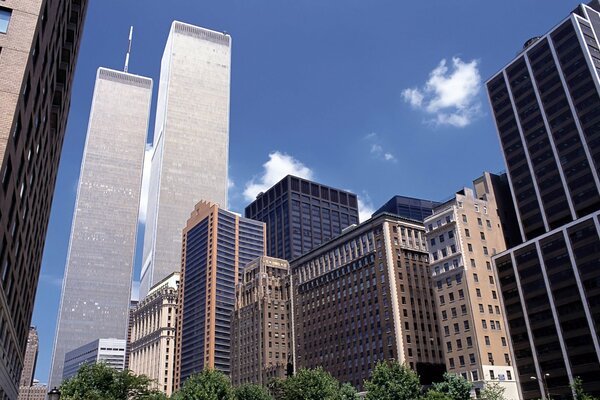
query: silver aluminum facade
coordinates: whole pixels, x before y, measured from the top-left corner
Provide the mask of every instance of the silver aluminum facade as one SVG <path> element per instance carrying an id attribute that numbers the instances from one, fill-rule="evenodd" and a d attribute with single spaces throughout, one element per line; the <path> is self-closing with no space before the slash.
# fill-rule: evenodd
<path id="1" fill-rule="evenodd" d="M 51 388 L 61 383 L 64 358 L 66 352 L 100 337 L 126 339 L 133 268 L 143 161 L 152 93 L 152 79 L 107 69 L 99 68 L 97 75 L 76 201 L 55 340 L 50 383 Z"/>
<path id="2" fill-rule="evenodd" d="M 190 210 L 201 200 L 214 202 L 223 207 L 227 207 L 227 174 L 229 131 L 230 63 L 231 39 L 228 35 L 175 21 L 172 25 L 162 60 L 153 148 L 149 194 L 140 289 L 140 299 L 144 298 L 149 288 L 173 272 L 179 270 L 181 253 L 181 233 L 186 224 Z"/>

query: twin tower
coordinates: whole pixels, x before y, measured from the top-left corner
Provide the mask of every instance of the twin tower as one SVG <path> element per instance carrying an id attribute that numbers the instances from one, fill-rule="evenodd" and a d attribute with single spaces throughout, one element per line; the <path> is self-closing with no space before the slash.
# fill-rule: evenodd
<path id="1" fill-rule="evenodd" d="M 152 148 L 147 210 L 140 209 L 142 174 L 150 113 L 153 84 L 152 79 L 105 68 L 98 69 L 92 103 L 73 220 L 56 333 L 49 387 L 58 386 L 63 379 L 63 366 L 66 353 L 98 338 L 126 338 L 138 221 L 145 214 L 145 229 L 140 290 L 141 299 L 153 285 L 180 268 L 182 230 L 195 204 L 202 199 L 227 206 L 231 40 L 229 35 L 175 21 L 172 25 L 162 59 Z"/>

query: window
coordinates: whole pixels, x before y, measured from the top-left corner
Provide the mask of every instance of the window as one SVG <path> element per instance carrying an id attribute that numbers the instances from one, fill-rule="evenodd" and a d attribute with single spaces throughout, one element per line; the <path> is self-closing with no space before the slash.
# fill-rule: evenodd
<path id="1" fill-rule="evenodd" d="M 470 353 L 469 356 L 470 362 L 471 364 L 475 364 L 476 361 L 474 353 Z"/>
<path id="2" fill-rule="evenodd" d="M 494 364 L 493 354 L 492 353 L 488 353 L 488 360 L 491 365 L 495 365 Z"/>
<path id="3" fill-rule="evenodd" d="M 450 331 L 448 326 L 444 326 L 444 332 L 446 336 L 449 336 L 450 335 Z"/>
<path id="4" fill-rule="evenodd" d="M 442 243 L 445 241 L 444 235 L 443 234 L 439 236 L 439 242 Z"/>
<path id="5" fill-rule="evenodd" d="M 12 10 L 8 9 L 9 8 L 0 7 L 0 33 L 7 33 L 9 22 L 11 18 Z"/>
<path id="6" fill-rule="evenodd" d="M 463 289 L 459 289 L 458 293 L 459 297 L 459 299 L 462 299 L 460 300 L 464 299 L 464 293 Z"/>
<path id="7" fill-rule="evenodd" d="M 465 361 L 464 356 L 459 356 L 459 360 L 460 366 L 464 366 L 465 365 Z"/>
<path id="8" fill-rule="evenodd" d="M 448 237 L 451 238 L 455 237 L 454 236 L 454 231 L 452 230 L 451 229 L 448 233 Z"/>
<path id="9" fill-rule="evenodd" d="M 445 320 L 447 319 L 447 311 L 443 310 L 442 313 L 442 319 Z"/>
<path id="10" fill-rule="evenodd" d="M 485 245 L 483 248 L 484 255 L 488 255 L 489 254 L 488 251 L 487 247 Z"/>
<path id="11" fill-rule="evenodd" d="M 450 294 L 449 292 L 448 298 L 449 296 L 449 301 L 452 302 L 455 300 L 454 295 L 455 294 L 451 292 Z"/>
<path id="12" fill-rule="evenodd" d="M 494 281 L 493 276 L 489 276 L 489 282 L 490 284 L 494 284 Z"/>
<path id="13" fill-rule="evenodd" d="M 505 353 L 504 355 L 506 364 L 509 365 L 510 365 L 510 359 L 509 354 Z"/>
<path id="14" fill-rule="evenodd" d="M 486 266 L 488 270 L 491 270 L 491 263 L 488 261 L 486 261 Z"/>
<path id="15" fill-rule="evenodd" d="M 470 263 L 472 268 L 476 268 L 476 263 L 474 259 L 470 259 Z"/>
<path id="16" fill-rule="evenodd" d="M 452 317 L 455 318 L 457 317 L 457 310 L 454 306 L 453 308 L 451 308 Z"/>
<path id="17" fill-rule="evenodd" d="M 447 344 L 447 352 L 452 352 L 452 343 L 450 342 L 445 343 Z"/>
<path id="18" fill-rule="evenodd" d="M 468 243 L 467 246 L 468 244 L 468 250 L 469 252 L 473 252 L 473 249 L 472 244 Z"/>
<path id="19" fill-rule="evenodd" d="M 457 284 L 460 284 L 462 281 L 462 276 L 461 274 L 457 274 L 455 277 Z"/>
<path id="20" fill-rule="evenodd" d="M 491 380 L 495 379 L 495 375 L 493 370 L 490 370 L 490 379 L 493 379 Z"/>
<path id="21" fill-rule="evenodd" d="M 482 297 L 481 294 L 481 290 L 478 288 L 476 288 L 476 293 L 477 297 Z"/>
<path id="22" fill-rule="evenodd" d="M 463 222 L 466 222 L 464 223 L 468 222 L 467 220 L 467 216 L 464 214 L 462 214 L 462 218 Z"/>
<path id="23" fill-rule="evenodd" d="M 481 320 L 482 324 L 482 327 L 485 329 L 487 329 L 487 324 L 486 320 Z"/>
<path id="24" fill-rule="evenodd" d="M 442 289 L 442 282 L 443 281 L 439 280 L 436 282 L 437 286 L 438 289 Z"/>
<path id="25" fill-rule="evenodd" d="M 491 345 L 490 338 L 489 336 L 485 336 L 484 339 L 485 339 L 485 343 L 488 347 L 489 346 Z"/>
<path id="26" fill-rule="evenodd" d="M 450 368 L 455 368 L 455 363 L 453 358 L 449 358 L 449 362 Z"/>
<path id="27" fill-rule="evenodd" d="M 474 207 L 476 212 L 479 212 L 479 205 L 475 204 Z"/>
<path id="28" fill-rule="evenodd" d="M 491 228 L 491 224 L 490 220 L 486 220 L 486 226 L 489 228 Z"/>
<path id="29" fill-rule="evenodd" d="M 459 333 L 460 331 L 459 325 L 460 324 L 456 323 L 454 325 L 454 331 L 455 333 Z"/>
<path id="30" fill-rule="evenodd" d="M 461 311 L 462 315 L 466 315 L 467 313 L 467 309 L 466 305 L 462 304 L 464 305 L 461 305 Z"/>
<path id="31" fill-rule="evenodd" d="M 500 314 L 500 310 L 499 306 L 496 305 L 495 308 L 496 314 Z"/>
<path id="32" fill-rule="evenodd" d="M 470 237 L 470 233 L 469 229 L 465 229 L 465 233 L 466 237 Z"/>
<path id="33" fill-rule="evenodd" d="M 477 370 L 473 370 L 472 373 L 472 375 L 473 381 L 477 381 L 478 379 L 478 372 Z"/>
<path id="34" fill-rule="evenodd" d="M 506 376 L 508 380 L 512 380 L 512 375 L 510 370 L 507 370 L 506 372 Z"/>
<path id="35" fill-rule="evenodd" d="M 491 314 L 493 314 L 493 309 L 492 305 L 488 305 L 488 312 Z"/>
<path id="36" fill-rule="evenodd" d="M 480 232 L 480 236 L 481 240 L 486 240 L 485 237 L 485 236 L 484 232 Z"/>
<path id="37" fill-rule="evenodd" d="M 507 342 L 505 337 L 501 337 L 502 346 L 506 347 L 507 346 Z"/>
<path id="38" fill-rule="evenodd" d="M 479 276 L 475 273 L 474 272 L 473 277 L 475 282 L 479 282 L 478 277 Z"/>
<path id="39" fill-rule="evenodd" d="M 430 242 L 433 247 L 436 243 L 436 242 L 435 238 L 432 238 Z"/>
<path id="40" fill-rule="evenodd" d="M 483 304 L 479 304 L 479 312 L 482 313 L 484 312 L 484 308 Z"/>
<path id="41" fill-rule="evenodd" d="M 497 329 L 496 328 L 495 322 L 492 320 L 490 320 L 490 328 L 493 330 Z"/>
<path id="42" fill-rule="evenodd" d="M 470 321 L 466 320 L 463 322 L 465 331 L 468 331 L 470 328 L 469 322 Z"/>
<path id="43" fill-rule="evenodd" d="M 493 299 L 497 299 L 497 295 L 496 291 L 492 290 L 492 295 Z"/>
<path id="44" fill-rule="evenodd" d="M 440 305 L 441 303 L 442 305 L 445 304 L 445 300 L 443 295 L 440 295 L 439 298 Z"/>
<path id="45" fill-rule="evenodd" d="M 456 342 L 456 346 L 458 350 L 462 349 L 462 343 L 461 339 L 457 339 Z"/>
<path id="46" fill-rule="evenodd" d="M 469 348 L 473 346 L 472 339 L 470 336 L 469 337 L 468 336 L 466 340 L 467 342 L 467 347 Z"/>

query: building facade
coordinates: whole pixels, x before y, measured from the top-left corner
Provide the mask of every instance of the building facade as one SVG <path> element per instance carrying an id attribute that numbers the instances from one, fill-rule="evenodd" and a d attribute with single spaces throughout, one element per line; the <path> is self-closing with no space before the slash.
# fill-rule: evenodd
<path id="1" fill-rule="evenodd" d="M 267 385 L 273 378 L 285 378 L 292 367 L 292 323 L 291 276 L 288 262 L 285 260 L 262 256 L 246 265 L 236 288 L 236 301 L 231 324 L 231 378 L 234 386 L 249 383 Z"/>
<path id="2" fill-rule="evenodd" d="M 119 371 L 123 371 L 125 367 L 126 339 L 100 338 L 79 347 L 66 353 L 64 359 L 63 376 L 63 380 L 69 379 L 76 375 L 80 368 L 84 365 L 91 365 L 99 363 L 103 363 L 112 368 Z"/>
<path id="3" fill-rule="evenodd" d="M 20 387 L 27 387 L 32 385 L 33 383 L 37 360 L 39 349 L 39 338 L 36 327 L 30 327 L 29 334 L 27 343 L 27 347 L 24 359 L 24 363 L 20 380 Z"/>
<path id="4" fill-rule="evenodd" d="M 173 390 L 173 379 L 175 356 L 175 331 L 177 316 L 177 294 L 180 278 L 180 273 L 174 273 L 153 287 L 145 298 L 133 309 L 131 317 L 132 327 L 131 337 L 128 346 L 130 351 L 129 370 L 138 375 L 145 375 L 155 381 L 155 388 L 170 396 Z"/>
<path id="5" fill-rule="evenodd" d="M 422 221 L 433 213 L 433 208 L 440 204 L 434 201 L 414 198 L 397 195 L 392 198 L 376 211 L 373 215 L 377 215 L 383 213 L 391 213 L 405 218 Z"/>
<path id="6" fill-rule="evenodd" d="M 265 227 L 264 223 L 248 219 L 220 208 L 217 204 L 202 201 L 196 205 L 183 232 L 181 258 L 181 278 L 179 294 L 176 349 L 175 390 L 191 375 L 207 368 L 216 369 L 230 374 L 231 328 L 231 318 L 235 303 L 235 288 L 247 264 L 258 257 L 265 255 Z"/>
<path id="7" fill-rule="evenodd" d="M 487 82 L 487 89 L 509 177 L 523 243 L 497 256 L 495 260 L 515 356 L 515 363 L 524 399 L 550 398 L 567 399 L 573 396 L 570 386 L 576 377 L 582 378 L 584 389 L 596 396 L 600 395 L 600 349 L 598 333 L 600 329 L 600 271 L 597 267 L 600 254 L 598 219 L 600 207 L 600 82 L 598 69 L 600 65 L 600 3 L 596 0 L 586 5 L 582 4 L 546 34 L 528 41 L 520 54 Z"/>
<path id="8" fill-rule="evenodd" d="M 30 327 L 23 368 L 19 388 L 18 400 L 44 400 L 48 390 L 46 386 L 34 380 L 34 378 L 39 348 L 39 339 L 37 331 L 35 327 Z"/>
<path id="9" fill-rule="evenodd" d="M 132 298 L 130 302 L 129 311 L 128 325 L 127 334 L 126 341 L 127 339 L 127 345 L 125 363 L 125 369 L 129 369 L 130 362 L 129 364 L 131 350 L 130 345 L 132 342 L 133 318 L 133 312 L 139 303 L 137 299 Z"/>
<path id="10" fill-rule="evenodd" d="M 19 389 L 18 400 L 45 400 L 48 392 L 47 386 L 38 382 L 34 382 L 31 386 L 21 386 Z"/>
<path id="11" fill-rule="evenodd" d="M 516 224 L 516 220 L 508 221 L 501 220 L 494 183 L 499 181 L 487 172 L 475 182 L 475 191 L 467 187 L 455 194 L 454 198 L 436 207 L 432 215 L 424 220 L 429 249 L 431 270 L 438 315 L 442 331 L 447 371 L 461 375 L 474 384 L 474 394 L 477 398 L 486 385 L 493 383 L 499 384 L 505 389 L 504 396 L 507 400 L 517 400 L 521 398 L 516 379 L 505 316 L 500 299 L 498 279 L 493 269 L 492 256 L 507 249 L 502 225 Z"/>
<path id="12" fill-rule="evenodd" d="M 300 178 L 288 175 L 266 192 L 258 195 L 257 199 L 245 208 L 245 217 L 264 222 L 267 228 L 267 255 L 291 261 L 323 243 L 341 234 L 343 229 L 359 222 L 357 196 L 349 192 L 329 187 Z"/>
<path id="13" fill-rule="evenodd" d="M 144 297 L 152 286 L 179 268 L 181 252 L 181 230 L 185 225 L 191 211 L 200 200 L 215 202 L 223 207 L 227 206 L 231 42 L 230 35 L 174 21 L 172 25 L 162 60 L 154 137 L 147 215 L 140 288 L 140 300 Z"/>
<path id="14" fill-rule="evenodd" d="M 87 0 L 50 1 L 46 0 L 5 0 L 0 3 L 0 140 L 0 175 L 2 183 L 0 190 L 0 264 L 2 280 L 0 287 L 0 321 L 5 328 L 0 350 L 0 398 L 16 399 L 26 348 L 45 239 L 69 108 L 72 83 L 87 6 Z"/>
<path id="15" fill-rule="evenodd" d="M 372 218 L 356 227 L 347 230 L 340 236 L 324 244 L 292 262 L 293 280 L 293 319 L 295 368 L 310 368 L 321 366 L 342 382 L 348 382 L 361 389 L 364 381 L 369 377 L 377 362 L 392 359 L 408 365 L 419 373 L 424 384 L 439 381 L 444 370 L 444 357 L 433 292 L 425 232 L 422 222 L 384 213 Z"/>
<path id="16" fill-rule="evenodd" d="M 51 387 L 60 386 L 64 357 L 67 352 L 100 337 L 126 339 L 137 230 L 142 171 L 152 92 L 152 79 L 109 69 L 100 68 L 97 73 L 73 219 L 56 333 L 50 382 Z"/>

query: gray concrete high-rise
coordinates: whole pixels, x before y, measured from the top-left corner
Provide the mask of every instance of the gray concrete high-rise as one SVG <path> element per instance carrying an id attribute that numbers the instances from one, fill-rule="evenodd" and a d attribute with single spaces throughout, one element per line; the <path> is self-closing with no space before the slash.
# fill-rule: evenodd
<path id="1" fill-rule="evenodd" d="M 231 39 L 229 35 L 175 21 L 172 25 L 162 59 L 153 147 L 152 161 L 140 288 L 140 301 L 144 298 L 152 286 L 180 268 L 181 246 L 181 233 L 186 224 L 191 209 L 201 200 L 213 202 L 227 208 L 227 174 L 228 158 Z"/>
<path id="2" fill-rule="evenodd" d="M 100 68 L 97 74 L 73 220 L 57 325 L 49 387 L 59 386 L 63 375 L 63 364 L 67 352 L 101 337 L 125 339 L 127 334 L 131 286 L 137 229 L 143 158 L 147 134 L 152 91 L 152 79 L 105 68 Z"/>
<path id="3" fill-rule="evenodd" d="M 0 2 L 0 212 L 0 325 L 4 328 L 0 349 L 0 398 L 13 400 L 17 398 L 19 379 L 23 365 L 44 246 L 70 103 L 71 89 L 88 0 L 5 0 Z"/>

